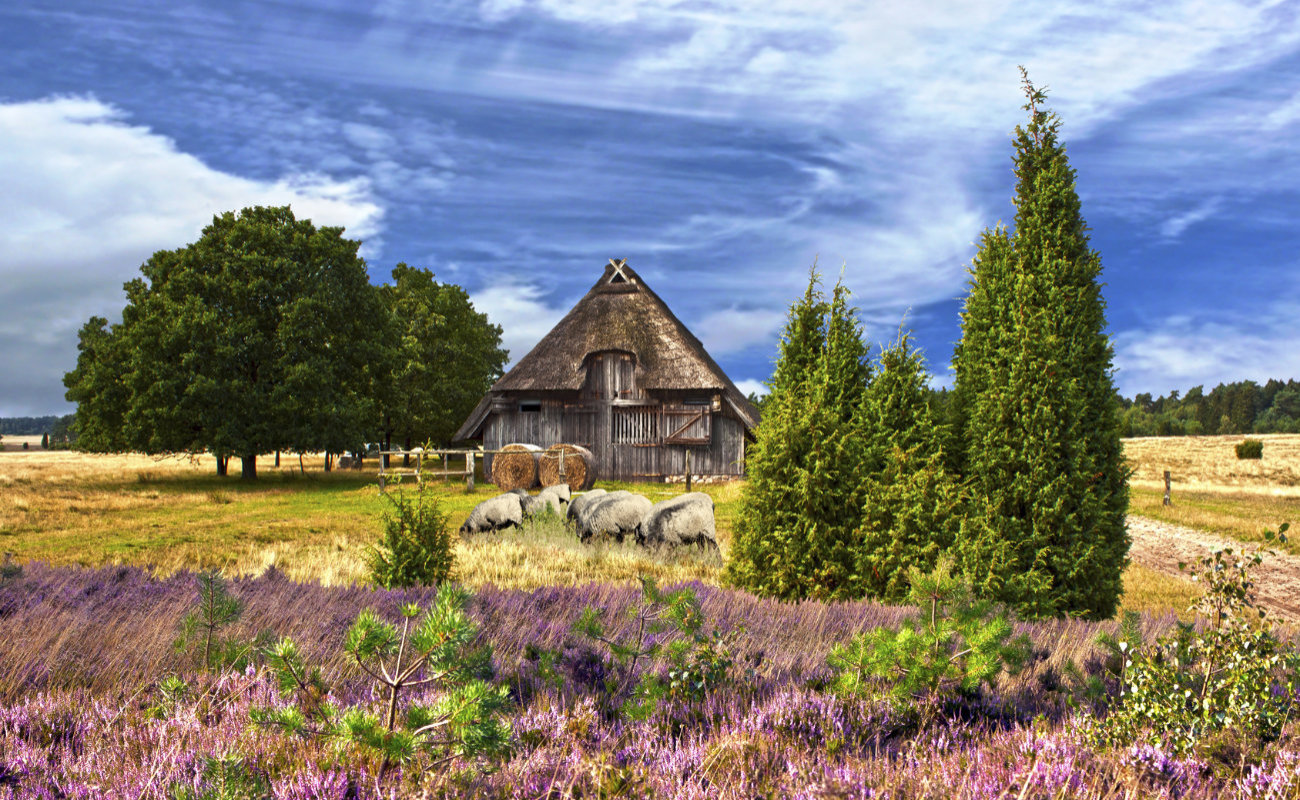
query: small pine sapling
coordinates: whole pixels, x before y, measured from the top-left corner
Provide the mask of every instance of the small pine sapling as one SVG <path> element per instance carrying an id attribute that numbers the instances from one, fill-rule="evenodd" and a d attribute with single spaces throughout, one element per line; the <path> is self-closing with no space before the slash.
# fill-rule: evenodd
<path id="1" fill-rule="evenodd" d="M 197 651 L 201 640 L 201 665 L 207 670 L 243 667 L 256 649 L 256 645 L 222 637 L 220 631 L 239 620 L 245 606 L 241 600 L 230 593 L 226 581 L 216 569 L 199 572 L 196 576 L 198 595 L 198 607 L 183 619 L 181 633 L 173 645 L 177 652 Z"/>
<path id="2" fill-rule="evenodd" d="M 669 593 L 660 589 L 652 578 L 642 576 L 642 599 L 630 612 L 633 632 L 627 637 L 617 637 L 605 624 L 596 608 L 586 607 L 573 627 L 576 632 L 607 646 L 618 668 L 606 682 L 606 692 L 615 700 L 627 697 L 620 710 L 631 720 L 649 717 L 664 697 L 699 702 L 710 692 L 728 681 L 733 660 L 730 651 L 730 641 L 737 631 L 724 635 L 715 629 L 704 633 L 705 621 L 697 595 L 687 587 Z M 647 666 L 661 656 L 668 662 L 663 676 L 648 671 Z"/>
<path id="3" fill-rule="evenodd" d="M 241 756 L 231 754 L 205 757 L 200 760 L 200 780 L 197 787 L 176 783 L 171 786 L 170 797 L 174 800 L 263 800 L 272 796 L 271 786 L 266 777 L 249 767 Z"/>
<path id="4" fill-rule="evenodd" d="M 1126 745 L 1141 740 L 1182 754 L 1227 731 L 1263 743 L 1276 740 L 1295 712 L 1300 684 L 1300 654 L 1275 636 L 1265 611 L 1256 605 L 1251 572 L 1273 551 L 1257 549 L 1238 555 L 1230 547 L 1213 552 L 1191 567 L 1192 578 L 1206 588 L 1190 609 L 1204 619 L 1203 626 L 1180 625 L 1174 635 L 1162 637 L 1149 647 L 1126 648 L 1119 698 L 1110 713 L 1097 724 L 1092 734 L 1099 745 Z M 1276 532 L 1265 531 L 1265 541 L 1286 541 L 1287 523 Z"/>
<path id="5" fill-rule="evenodd" d="M 406 493 L 400 488 L 382 493 L 391 506 L 385 515 L 383 536 L 375 546 L 368 548 L 365 556 L 373 583 L 384 588 L 398 588 L 422 585 L 438 585 L 450 577 L 454 564 L 454 539 L 449 523 L 449 516 L 442 508 L 437 493 L 427 487 L 423 478 L 419 478 L 413 494 Z"/>
<path id="6" fill-rule="evenodd" d="M 401 629 L 381 619 L 371 610 L 362 611 L 345 636 L 344 649 L 358 667 L 384 689 L 386 699 L 382 716 L 360 707 L 341 708 L 333 702 L 319 668 L 308 668 L 293 641 L 285 638 L 267 656 L 284 696 L 295 698 L 296 704 L 280 709 L 255 709 L 254 721 L 305 736 L 321 736 L 355 744 L 379 756 L 381 774 L 390 764 L 420 762 L 425 770 L 439 769 L 454 759 L 501 755 L 508 747 L 509 729 L 501 714 L 509 702 L 506 687 L 492 685 L 491 649 L 473 646 L 479 631 L 464 611 L 470 595 L 465 589 L 444 583 L 432 605 L 422 613 L 416 604 L 403 605 Z M 402 692 L 432 684 L 443 691 L 433 702 L 410 702 L 399 717 Z"/>
<path id="7" fill-rule="evenodd" d="M 984 684 L 992 685 L 1001 672 L 1016 673 L 1029 655 L 1028 636 L 1014 637 L 1010 618 L 1006 610 L 996 609 L 990 601 L 973 599 L 968 583 L 952 573 L 952 559 L 945 557 L 928 574 L 913 566 L 909 579 L 909 602 L 919 607 L 917 617 L 896 629 L 882 627 L 859 634 L 846 643 L 833 648 L 827 663 L 835 674 L 834 685 L 838 692 L 849 695 L 879 694 L 899 703 L 923 702 L 923 708 L 933 709 L 938 702 L 975 695 Z"/>

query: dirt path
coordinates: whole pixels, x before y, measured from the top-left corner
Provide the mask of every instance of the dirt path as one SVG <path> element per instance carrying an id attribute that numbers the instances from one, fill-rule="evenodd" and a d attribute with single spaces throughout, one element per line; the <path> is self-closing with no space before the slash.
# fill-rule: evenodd
<path id="1" fill-rule="evenodd" d="M 1193 529 L 1131 515 L 1128 519 L 1128 528 L 1132 543 L 1129 555 L 1132 560 L 1159 572 L 1182 577 L 1188 574 L 1178 569 L 1178 562 L 1192 562 L 1215 549 L 1231 547 L 1237 552 L 1253 549 L 1250 545 Z M 1300 623 L 1300 557 L 1279 552 L 1267 557 L 1255 571 L 1257 599 L 1268 612 Z"/>

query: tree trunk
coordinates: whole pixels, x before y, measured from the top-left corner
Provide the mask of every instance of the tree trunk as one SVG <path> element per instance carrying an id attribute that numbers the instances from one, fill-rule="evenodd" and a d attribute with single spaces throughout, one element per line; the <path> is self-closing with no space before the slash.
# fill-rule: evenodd
<path id="1" fill-rule="evenodd" d="M 241 478 L 245 480 L 255 480 L 257 477 L 256 460 L 256 455 L 246 455 L 241 457 Z"/>
<path id="2" fill-rule="evenodd" d="M 274 467 L 279 468 L 281 464 L 281 453 L 278 449 L 275 452 L 275 462 Z"/>
<path id="3" fill-rule="evenodd" d="M 220 477 L 225 477 L 228 473 L 228 457 L 222 454 L 216 454 L 216 465 L 217 475 Z"/>
<path id="4" fill-rule="evenodd" d="M 404 468 L 410 468 L 410 456 L 409 452 L 412 448 L 411 437 L 408 436 L 405 440 L 404 444 L 404 448 L 403 465 Z"/>
<path id="5" fill-rule="evenodd" d="M 332 470 L 331 455 L 329 452 L 326 452 L 324 458 L 324 471 L 328 473 Z"/>

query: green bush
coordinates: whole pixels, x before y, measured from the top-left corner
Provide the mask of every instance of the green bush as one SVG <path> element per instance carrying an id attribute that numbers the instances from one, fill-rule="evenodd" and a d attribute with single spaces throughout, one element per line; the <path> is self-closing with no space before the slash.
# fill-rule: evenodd
<path id="1" fill-rule="evenodd" d="M 1235 446 L 1236 455 L 1239 460 L 1252 459 L 1262 459 L 1263 441 L 1255 439 L 1246 439 Z"/>
<path id="2" fill-rule="evenodd" d="M 266 656 L 284 696 L 295 700 L 287 707 L 253 709 L 254 722 L 304 736 L 316 736 L 353 744 L 378 755 L 382 773 L 390 763 L 416 763 L 429 770 L 442 768 L 456 758 L 494 757 L 507 752 L 510 728 L 501 715 L 509 701 L 506 687 L 492 684 L 491 648 L 474 645 L 479 631 L 465 612 L 470 592 L 451 584 L 442 584 L 433 605 L 422 613 L 416 603 L 402 606 L 400 630 L 370 610 L 362 611 L 345 635 L 344 652 L 377 683 L 385 699 L 383 717 L 361 706 L 341 707 L 335 703 L 319 668 L 309 668 L 292 639 L 284 638 Z M 401 694 L 406 690 L 431 684 L 444 691 L 432 702 L 410 702 L 399 717 Z"/>
<path id="3" fill-rule="evenodd" d="M 1126 640 L 1118 644 L 1125 654 L 1119 699 L 1112 711 L 1097 724 L 1093 732 L 1100 744 L 1125 746 L 1139 740 L 1159 745 L 1181 754 L 1228 732 L 1262 743 L 1275 740 L 1295 711 L 1300 681 L 1300 654 L 1274 636 L 1264 611 L 1255 605 L 1251 572 L 1263 559 L 1261 550 L 1236 555 L 1226 548 L 1203 558 L 1192 570 L 1194 580 L 1205 585 L 1205 591 L 1191 608 L 1204 618 L 1204 625 L 1181 624 L 1174 635 L 1162 637 L 1152 645 L 1135 647 Z M 1281 542 L 1289 525 L 1283 524 L 1279 532 Z M 1276 535 L 1269 530 L 1265 539 L 1272 541 Z"/>
<path id="4" fill-rule="evenodd" d="M 383 493 L 391 505 L 385 517 L 383 536 L 377 545 L 368 549 L 366 556 L 372 582 L 384 588 L 396 588 L 420 585 L 438 585 L 450 577 L 454 564 L 454 542 L 448 514 L 442 510 L 438 495 L 421 480 L 412 494 L 399 488 Z"/>
<path id="5" fill-rule="evenodd" d="M 704 619 L 696 593 L 686 587 L 669 593 L 660 590 L 652 578 L 641 577 L 643 592 L 641 602 L 630 610 L 635 632 L 625 640 L 613 637 L 594 607 L 586 607 L 573 627 L 576 632 L 608 647 L 617 667 L 606 681 L 606 691 L 611 699 L 622 702 L 621 710 L 628 719 L 644 719 L 654 712 L 663 698 L 672 698 L 690 702 L 704 700 L 710 692 L 729 682 L 733 661 L 730 651 L 730 636 L 716 631 L 704 632 Z M 667 659 L 668 669 L 661 675 L 650 671 L 647 666 L 661 655 Z"/>
<path id="6" fill-rule="evenodd" d="M 1013 674 L 1019 670 L 1030 652 L 1027 636 L 1012 637 L 1012 623 L 1006 612 L 995 608 L 988 600 L 973 600 L 968 583 L 952 573 L 952 559 L 944 556 L 930 573 L 911 568 L 909 602 L 919 607 L 917 616 L 896 630 L 883 627 L 859 634 L 845 644 L 834 647 L 827 661 L 833 672 L 835 691 L 847 695 L 880 695 L 905 705 L 921 700 L 921 708 L 933 710 L 939 702 L 975 695 L 983 684 L 992 684 L 1003 671 Z"/>

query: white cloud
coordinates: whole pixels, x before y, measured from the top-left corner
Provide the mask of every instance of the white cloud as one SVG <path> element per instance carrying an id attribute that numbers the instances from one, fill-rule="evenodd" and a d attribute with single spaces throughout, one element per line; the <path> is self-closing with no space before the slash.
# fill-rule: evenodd
<path id="1" fill-rule="evenodd" d="M 487 314 L 492 323 L 501 325 L 503 330 L 503 344 L 509 353 L 510 361 L 508 366 L 512 366 L 525 355 L 550 331 L 569 308 L 556 308 L 545 304 L 543 290 L 536 285 L 511 279 L 498 283 L 489 285 L 471 294 L 471 300 L 477 311 Z"/>
<path id="2" fill-rule="evenodd" d="M 128 124 L 125 113 L 92 97 L 60 97 L 31 102 L 0 104 L 0 174 L 5 175 L 5 191 L 0 194 L 0 307 L 6 310 L 0 321 L 0 374 L 23 374 L 24 386 L 5 393 L 22 407 L 5 413 L 45 413 L 62 404 L 61 374 L 75 365 L 76 330 L 92 315 L 116 317 L 124 304 L 121 285 L 138 274 L 138 266 L 156 250 L 180 247 L 194 241 L 215 213 L 255 205 L 291 205 L 297 216 L 310 218 L 319 225 L 343 225 L 349 237 L 364 238 L 373 249 L 383 210 L 372 200 L 368 180 L 337 181 L 320 174 L 287 175 L 276 181 L 255 181 L 214 170 L 150 129 Z"/>
<path id="3" fill-rule="evenodd" d="M 1218 212 L 1222 204 L 1222 198 L 1214 197 L 1204 201 L 1187 211 L 1169 218 L 1160 225 L 1160 234 L 1167 239 L 1176 239 L 1191 226 L 1210 218 Z"/>
<path id="4" fill-rule="evenodd" d="M 754 379 L 744 379 L 734 382 L 741 393 L 747 396 L 751 394 L 762 396 L 768 394 L 768 388 L 764 385 L 762 381 Z"/>
<path id="5" fill-rule="evenodd" d="M 1289 378 L 1300 374 L 1300 353 L 1295 332 L 1295 320 L 1300 317 L 1300 302 L 1283 299 L 1250 314 L 1240 313 L 1234 319 L 1179 315 L 1166 317 L 1147 327 L 1121 332 L 1113 338 L 1115 348 L 1116 382 L 1126 397 L 1142 391 L 1160 395 L 1172 389 L 1184 390 L 1198 384 L 1210 387 L 1219 383 L 1246 380 L 1265 381 L 1270 378 Z"/>
<path id="6" fill-rule="evenodd" d="M 785 319 L 785 313 L 770 309 L 743 309 L 732 307 L 711 313 L 694 326 L 694 331 L 709 353 L 714 356 L 740 351 L 755 345 L 771 344 Z"/>

